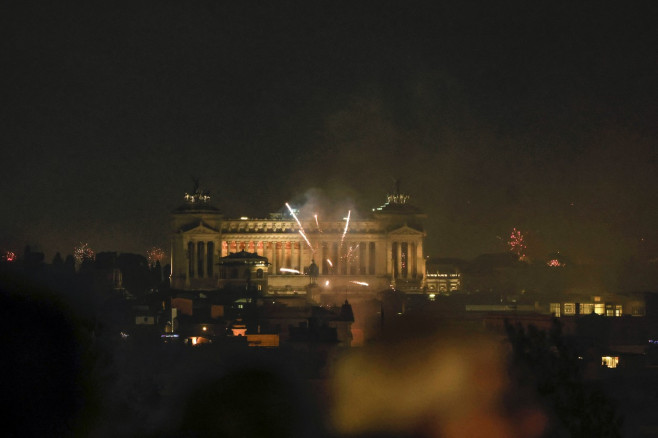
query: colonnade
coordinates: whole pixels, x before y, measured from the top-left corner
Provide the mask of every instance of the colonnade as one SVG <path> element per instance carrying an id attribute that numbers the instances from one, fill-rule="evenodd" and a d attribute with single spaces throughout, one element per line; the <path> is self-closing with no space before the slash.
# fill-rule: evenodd
<path id="1" fill-rule="evenodd" d="M 303 274 L 305 269 L 310 265 L 312 260 L 317 264 L 321 275 L 375 275 L 377 270 L 376 266 L 377 258 L 377 242 L 363 242 L 347 241 L 343 242 L 331 241 L 319 241 L 313 252 L 304 241 L 258 241 L 226 240 L 222 242 L 221 256 L 225 256 L 242 250 L 267 257 L 270 264 L 270 274 L 280 274 L 282 268 L 298 270 Z"/>
<path id="2" fill-rule="evenodd" d="M 187 242 L 187 278 L 212 278 L 214 275 L 215 256 L 214 258 L 215 246 L 214 241 L 200 241 L 192 240 Z"/>
<path id="3" fill-rule="evenodd" d="M 320 273 L 326 275 L 375 275 L 377 272 L 377 243 L 364 241 L 346 241 L 342 242 L 330 241 L 328 242 L 321 242 L 316 253 L 316 262 L 320 269 Z"/>
<path id="4" fill-rule="evenodd" d="M 413 279 L 424 274 L 423 269 L 422 246 L 414 241 L 389 241 L 387 251 L 390 256 L 388 259 L 389 267 L 388 271 L 392 274 L 394 278 L 409 279 Z"/>
<path id="5" fill-rule="evenodd" d="M 280 274 L 282 269 L 294 269 L 303 274 L 313 259 L 318 266 L 321 275 L 391 275 L 395 278 L 412 279 L 424 274 L 422 252 L 422 244 L 416 241 L 390 240 L 386 242 L 364 241 L 319 241 L 313 252 L 304 242 L 292 240 L 265 241 L 261 240 L 223 240 L 218 255 L 223 257 L 235 252 L 244 251 L 267 257 L 270 264 L 269 274 Z M 187 242 L 187 278 L 212 278 L 215 273 L 215 242 L 207 240 L 192 240 Z M 378 266 L 378 253 L 382 244 L 386 244 L 386 272 L 380 272 Z"/>

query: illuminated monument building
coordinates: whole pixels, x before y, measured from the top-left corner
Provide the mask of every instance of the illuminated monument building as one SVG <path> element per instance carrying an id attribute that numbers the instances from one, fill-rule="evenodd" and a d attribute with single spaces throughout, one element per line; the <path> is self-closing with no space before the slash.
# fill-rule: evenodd
<path id="1" fill-rule="evenodd" d="M 171 287 L 180 290 L 215 290 L 240 280 L 238 271 L 225 268 L 228 260 L 236 258 L 236 254 L 257 254 L 260 266 L 254 266 L 247 275 L 254 280 L 267 278 L 268 294 L 302 293 L 312 281 L 324 292 L 357 293 L 378 292 L 393 287 L 404 292 L 417 292 L 423 289 L 425 277 L 425 262 L 423 254 L 423 240 L 425 236 L 422 220 L 425 216 L 420 210 L 408 203 L 409 197 L 396 189 L 395 193 L 388 195 L 386 204 L 372 210 L 365 218 L 351 218 L 351 213 L 338 220 L 318 220 L 317 216 L 311 217 L 298 217 L 290 207 L 289 214 L 272 214 L 266 219 L 241 218 L 233 219 L 226 218 L 210 202 L 209 193 L 200 191 L 197 183 L 194 192 L 185 196 L 185 203 L 172 212 L 171 258 Z"/>

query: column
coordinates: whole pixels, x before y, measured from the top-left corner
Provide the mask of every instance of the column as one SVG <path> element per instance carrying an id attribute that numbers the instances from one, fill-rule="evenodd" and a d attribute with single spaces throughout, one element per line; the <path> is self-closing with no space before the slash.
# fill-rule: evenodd
<path id="1" fill-rule="evenodd" d="M 425 276 L 425 260 L 423 256 L 422 240 L 416 243 L 416 247 L 417 267 L 417 274 L 418 274 L 424 278 Z"/>
<path id="2" fill-rule="evenodd" d="M 417 266 L 416 268 L 417 261 L 416 252 L 415 250 L 417 245 L 413 242 L 409 242 L 408 245 L 408 255 L 407 255 L 409 267 L 409 276 L 415 279 L 417 276 Z"/>
<path id="3" fill-rule="evenodd" d="M 409 270 L 408 246 L 407 242 L 399 242 L 399 274 L 400 278 L 405 278 L 408 276 Z"/>
<path id="4" fill-rule="evenodd" d="M 304 269 L 302 261 L 302 255 L 303 251 L 306 246 L 306 243 L 301 241 L 296 245 L 298 246 L 297 253 L 297 266 L 301 273 L 303 273 Z"/>
<path id="5" fill-rule="evenodd" d="M 320 256 L 320 260 L 316 260 L 320 269 L 320 273 L 323 275 L 327 275 L 329 271 L 328 266 L 328 264 L 326 260 L 327 258 L 327 252 L 326 241 L 325 243 L 324 241 L 320 243 L 319 250 Z"/>
<path id="6" fill-rule="evenodd" d="M 188 241 L 184 247 L 186 270 L 186 285 L 190 286 L 189 285 L 190 279 L 193 273 L 193 243 Z"/>
<path id="7" fill-rule="evenodd" d="M 207 259 L 206 257 L 207 262 L 206 273 L 207 277 L 213 277 L 214 273 L 214 257 L 215 245 L 213 241 L 209 241 L 206 243 L 207 253 Z"/>
<path id="8" fill-rule="evenodd" d="M 198 277 L 200 278 L 204 278 L 204 274 L 205 256 L 204 258 L 205 252 L 205 246 L 203 241 L 199 241 L 201 242 L 197 242 L 197 265 Z"/>
<path id="9" fill-rule="evenodd" d="M 394 269 L 393 262 L 394 258 L 393 249 L 393 244 L 394 243 L 387 239 L 386 244 L 386 274 L 390 276 L 394 276 Z"/>
<path id="10" fill-rule="evenodd" d="M 169 278 L 170 276 L 170 281 L 174 281 L 172 280 L 179 275 L 178 260 L 176 260 L 177 263 L 174 262 L 175 258 L 174 259 L 175 243 L 173 237 L 170 242 L 170 271 Z M 178 240 L 176 237 L 176 241 Z"/>
<path id="11" fill-rule="evenodd" d="M 365 242 L 364 245 L 365 245 L 363 253 L 364 257 L 363 263 L 364 267 L 364 273 L 367 275 L 371 274 L 370 269 L 370 242 Z"/>
<path id="12" fill-rule="evenodd" d="M 285 254 L 285 242 L 277 242 L 276 247 L 276 256 L 277 260 L 276 269 L 276 274 L 280 274 L 280 268 L 284 266 L 283 265 L 285 262 L 284 256 Z"/>
<path id="13" fill-rule="evenodd" d="M 276 274 L 278 273 L 277 268 L 277 253 L 276 255 L 277 249 L 277 242 L 272 242 L 270 243 L 271 253 L 271 272 L 272 274 Z"/>
<path id="14" fill-rule="evenodd" d="M 189 278 L 193 278 L 195 276 L 196 258 L 196 246 L 194 241 L 190 241 L 188 244 L 188 254 L 189 260 L 188 264 L 189 274 Z"/>
<path id="15" fill-rule="evenodd" d="M 396 252 L 397 258 L 396 262 L 397 266 L 397 275 L 398 277 L 402 276 L 402 242 L 397 242 L 397 250 Z"/>
<path id="16" fill-rule="evenodd" d="M 294 241 L 290 243 L 290 267 L 293 269 L 298 269 L 296 265 L 297 257 L 297 247 L 295 242 Z"/>
<path id="17" fill-rule="evenodd" d="M 377 263 L 378 262 L 377 257 L 377 243 L 375 242 L 370 242 L 369 247 L 370 245 L 369 256 L 369 274 L 372 275 L 376 275 L 378 274 Z"/>

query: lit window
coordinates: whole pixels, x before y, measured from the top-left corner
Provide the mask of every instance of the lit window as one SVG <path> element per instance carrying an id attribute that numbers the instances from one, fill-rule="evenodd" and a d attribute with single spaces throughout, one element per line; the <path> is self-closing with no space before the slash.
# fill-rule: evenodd
<path id="1" fill-rule="evenodd" d="M 601 359 L 601 365 L 610 368 L 616 368 L 618 365 L 619 361 L 619 357 L 605 356 L 604 355 Z"/>
<path id="2" fill-rule="evenodd" d="M 598 315 L 604 315 L 605 313 L 605 304 L 601 303 L 596 303 L 594 306 L 594 312 Z"/>
<path id="3" fill-rule="evenodd" d="M 594 304 L 590 303 L 581 303 L 580 306 L 581 311 L 580 313 L 584 315 L 588 315 L 594 312 Z"/>
<path id="4" fill-rule="evenodd" d="M 618 317 L 621 316 L 622 316 L 622 305 L 615 305 L 615 312 L 614 316 Z"/>
<path id="5" fill-rule="evenodd" d="M 565 303 L 564 306 L 564 314 L 567 315 L 574 315 L 575 313 L 575 303 Z"/>
<path id="6" fill-rule="evenodd" d="M 632 308 L 632 315 L 639 316 L 644 316 L 645 314 L 645 312 L 644 307 L 640 306 L 637 306 Z"/>
<path id="7" fill-rule="evenodd" d="M 560 303 L 550 303 L 550 313 L 554 315 L 555 317 L 559 317 L 561 316 L 560 307 Z"/>

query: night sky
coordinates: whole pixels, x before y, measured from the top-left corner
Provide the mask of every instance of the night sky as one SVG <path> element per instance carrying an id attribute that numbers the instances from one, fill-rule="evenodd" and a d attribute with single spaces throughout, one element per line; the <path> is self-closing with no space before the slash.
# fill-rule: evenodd
<path id="1" fill-rule="evenodd" d="M 168 248 L 169 216 L 197 176 L 227 217 L 265 216 L 286 203 L 323 203 L 322 217 L 342 218 L 349 207 L 368 211 L 382 204 L 397 177 L 415 205 L 427 212 L 426 255 L 470 258 L 482 253 L 505 251 L 507 237 L 515 226 L 526 234 L 529 257 L 538 260 L 557 250 L 579 263 L 617 261 L 631 256 L 658 257 L 658 26 L 656 1 L 621 2 L 525 1 L 383 2 L 215 2 L 187 1 L 72 3 L 16 1 L 0 5 L 2 58 L 1 119 L 0 248 L 21 251 L 26 242 L 45 253 L 49 262 L 57 250 L 69 255 L 78 242 L 87 242 L 94 250 L 144 253 L 153 245 Z"/>

